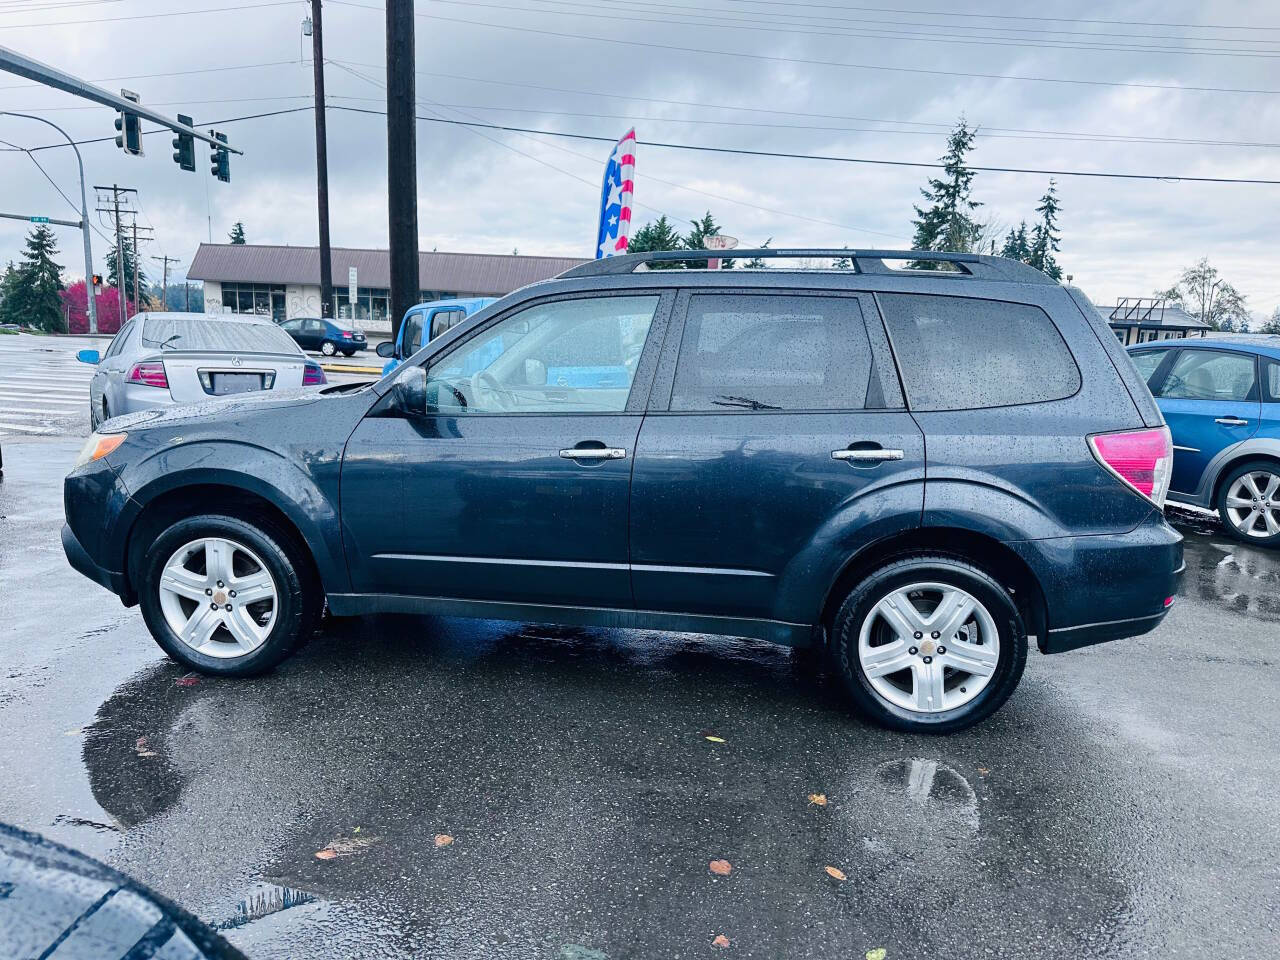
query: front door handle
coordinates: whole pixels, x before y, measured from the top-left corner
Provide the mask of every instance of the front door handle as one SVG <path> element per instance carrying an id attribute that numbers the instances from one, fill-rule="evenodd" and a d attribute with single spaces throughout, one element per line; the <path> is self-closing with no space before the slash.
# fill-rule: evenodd
<path id="1" fill-rule="evenodd" d="M 1220 417 L 1215 419 L 1215 423 L 1231 426 L 1243 426 L 1248 425 L 1248 420 L 1232 416 L 1228 416 L 1226 417 Z"/>
<path id="2" fill-rule="evenodd" d="M 861 463 L 889 461 L 899 461 L 904 459 L 904 451 L 893 449 L 840 449 L 831 451 L 831 459 L 836 460 Z"/>
<path id="3" fill-rule="evenodd" d="M 576 447 L 559 450 L 559 454 L 561 458 L 573 460 L 611 460 L 622 459 L 626 457 L 627 451 L 623 448 L 597 447 L 588 448 Z"/>

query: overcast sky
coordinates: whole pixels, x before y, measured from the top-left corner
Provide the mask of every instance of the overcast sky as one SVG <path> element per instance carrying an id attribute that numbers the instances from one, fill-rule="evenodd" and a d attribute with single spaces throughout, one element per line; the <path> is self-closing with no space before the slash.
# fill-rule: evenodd
<path id="1" fill-rule="evenodd" d="M 933 161 L 943 152 L 946 130 L 963 113 L 979 130 L 974 165 L 1280 180 L 1280 10 L 1273 0 L 1131 2 L 941 3 L 936 0 L 777 0 L 418 0 L 416 22 L 419 114 L 618 138 L 632 124 L 638 133 L 637 224 L 664 212 L 683 225 L 708 209 L 742 245 L 908 247 L 913 206 L 929 170 L 685 151 L 655 146 L 654 141 L 887 160 Z M 126 85 L 159 110 L 192 114 L 201 123 L 311 104 L 310 42 L 300 35 L 309 2 L 283 0 L 0 0 L 0 43 L 114 90 Z M 1099 304 L 1169 286 L 1183 268 L 1206 255 L 1262 315 L 1279 305 L 1280 186 L 1060 177 L 1063 267 Z M 421 122 L 418 127 L 419 228 L 421 249 L 592 256 L 601 176 L 609 145 Z M 127 157 L 110 141 L 83 146 L 88 182 L 138 187 L 144 223 L 156 229 L 143 254 L 190 259 L 201 240 L 225 241 L 233 221 L 242 220 L 250 243 L 316 244 L 314 137 L 310 111 L 219 125 L 246 155 L 232 158 L 230 185 L 209 179 L 206 147 L 197 143 L 198 172 L 182 172 L 172 160 L 168 133 L 147 136 L 145 158 Z M 328 114 L 332 242 L 336 245 L 386 247 L 386 119 L 331 109 Z M 379 0 L 326 1 L 324 11 L 329 104 L 380 110 L 385 106 L 385 19 Z M 80 138 L 114 135 L 112 111 L 0 74 L 0 109 L 38 111 Z M 0 211 L 75 217 L 72 210 L 24 154 L 0 152 Z M 981 172 L 974 183 L 983 216 L 1004 227 L 1033 218 L 1047 175 Z M 35 154 L 59 186 L 76 198 L 75 160 L 65 148 Z M 34 122 L 0 117 L 0 139 L 29 146 L 54 141 Z M 79 236 L 59 228 L 67 275 L 83 275 Z M 25 226 L 0 219 L 0 259 L 18 255 Z M 99 270 L 106 244 L 94 235 Z"/>

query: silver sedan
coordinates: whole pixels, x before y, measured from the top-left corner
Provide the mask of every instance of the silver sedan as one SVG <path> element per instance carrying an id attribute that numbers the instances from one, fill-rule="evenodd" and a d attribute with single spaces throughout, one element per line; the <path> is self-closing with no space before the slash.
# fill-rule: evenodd
<path id="1" fill-rule="evenodd" d="M 155 408 L 195 402 L 246 392 L 285 389 L 326 383 L 325 374 L 318 364 L 308 359 L 291 337 L 269 320 L 249 316 L 184 313 L 141 313 L 128 320 L 102 355 L 96 350 L 79 350 L 78 360 L 97 366 L 90 383 L 90 421 L 94 428 L 109 417 Z"/>

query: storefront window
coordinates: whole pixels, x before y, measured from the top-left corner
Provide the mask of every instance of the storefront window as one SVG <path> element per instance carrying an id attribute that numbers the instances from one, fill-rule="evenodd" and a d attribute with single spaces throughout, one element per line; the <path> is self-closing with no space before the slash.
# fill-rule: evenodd
<path id="1" fill-rule="evenodd" d="M 285 287 L 280 285 L 222 283 L 222 311 L 228 313 L 247 314 L 272 318 L 276 322 L 281 322 L 285 317 Z"/>

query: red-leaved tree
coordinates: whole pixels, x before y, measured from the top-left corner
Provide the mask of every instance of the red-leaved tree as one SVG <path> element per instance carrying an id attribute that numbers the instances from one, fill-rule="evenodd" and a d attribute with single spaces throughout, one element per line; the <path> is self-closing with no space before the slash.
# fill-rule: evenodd
<path id="1" fill-rule="evenodd" d="M 85 280 L 80 280 L 64 289 L 61 294 L 68 319 L 68 332 L 74 334 L 84 334 L 88 332 L 88 319 Z M 120 325 L 119 292 L 113 287 L 107 286 L 95 299 L 99 332 L 110 334 L 118 332 Z M 132 316 L 137 312 L 136 305 L 130 300 L 126 299 L 127 316 Z"/>

